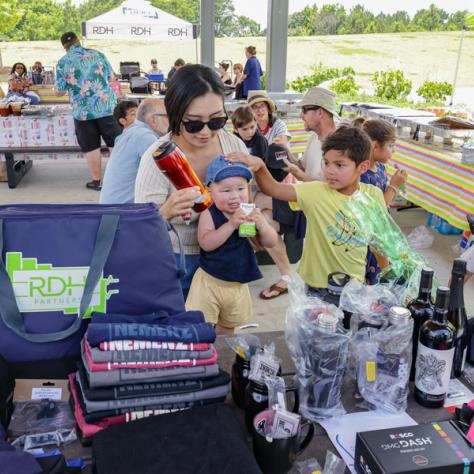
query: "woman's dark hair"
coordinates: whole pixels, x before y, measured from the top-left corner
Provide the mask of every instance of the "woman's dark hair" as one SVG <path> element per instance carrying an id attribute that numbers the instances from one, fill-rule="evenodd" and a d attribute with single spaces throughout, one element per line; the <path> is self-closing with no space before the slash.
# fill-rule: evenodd
<path id="1" fill-rule="evenodd" d="M 248 53 L 254 56 L 255 54 L 256 56 L 256 47 L 254 46 L 247 46 L 245 49 Z"/>
<path id="2" fill-rule="evenodd" d="M 340 126 L 335 132 L 331 134 L 323 141 L 322 145 L 323 157 L 329 150 L 335 150 L 340 152 L 351 160 L 355 162 L 356 166 L 360 165 L 364 161 L 369 160 L 370 157 L 371 145 L 370 139 L 366 132 L 357 127 Z"/>
<path id="3" fill-rule="evenodd" d="M 203 65 L 194 64 L 192 65 L 185 65 L 172 76 L 164 101 L 169 120 L 169 129 L 174 135 L 179 135 L 183 117 L 192 101 L 196 98 L 204 95 L 209 92 L 219 95 L 224 103 L 225 91 L 221 78 L 215 70 Z"/>
<path id="4" fill-rule="evenodd" d="M 229 63 L 221 62 L 220 64 L 219 62 L 219 66 L 220 66 L 225 70 L 223 71 L 227 71 L 229 67 Z"/>
<path id="5" fill-rule="evenodd" d="M 24 63 L 18 62 L 17 61 L 12 67 L 10 74 L 12 74 L 14 73 L 17 66 L 19 65 L 23 66 L 23 75 L 26 75 L 27 73 L 27 69 Z"/>
<path id="6" fill-rule="evenodd" d="M 252 122 L 256 121 L 254 114 L 250 106 L 240 106 L 233 112 L 231 117 L 232 123 L 234 128 L 240 128 Z"/>
<path id="7" fill-rule="evenodd" d="M 382 119 L 366 119 L 362 117 L 357 117 L 359 118 L 354 119 L 351 125 L 354 127 L 360 128 L 365 131 L 372 141 L 376 141 L 381 145 L 394 141 L 396 137 L 396 130 L 394 126 L 388 122 Z"/>

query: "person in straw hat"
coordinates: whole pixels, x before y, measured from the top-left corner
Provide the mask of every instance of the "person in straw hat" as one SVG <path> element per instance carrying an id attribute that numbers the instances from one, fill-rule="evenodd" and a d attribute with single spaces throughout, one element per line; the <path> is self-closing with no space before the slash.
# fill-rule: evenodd
<path id="1" fill-rule="evenodd" d="M 275 116 L 276 106 L 272 99 L 269 97 L 267 92 L 263 90 L 259 90 L 255 91 L 249 91 L 247 101 L 254 113 L 256 118 L 259 131 L 267 140 L 271 144 L 273 143 L 284 146 L 288 143 L 291 138 L 291 136 L 284 121 Z"/>

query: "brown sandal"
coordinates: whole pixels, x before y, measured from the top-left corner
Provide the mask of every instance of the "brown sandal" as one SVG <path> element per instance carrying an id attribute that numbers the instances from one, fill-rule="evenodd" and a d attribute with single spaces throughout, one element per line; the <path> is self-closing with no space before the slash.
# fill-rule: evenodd
<path id="1" fill-rule="evenodd" d="M 268 300 L 276 298 L 288 292 L 288 288 L 284 288 L 275 284 L 273 284 L 267 289 L 262 290 L 259 294 L 259 297 L 264 300 Z M 272 291 L 277 293 L 276 294 L 271 296 L 267 296 L 263 293 L 267 291 L 272 292 Z"/>

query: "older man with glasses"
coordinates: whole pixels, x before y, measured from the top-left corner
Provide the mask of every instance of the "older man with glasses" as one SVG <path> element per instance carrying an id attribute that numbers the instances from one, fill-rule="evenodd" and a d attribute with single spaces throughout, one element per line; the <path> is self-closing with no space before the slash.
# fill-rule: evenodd
<path id="1" fill-rule="evenodd" d="M 301 107 L 301 117 L 304 123 L 306 130 L 312 132 L 302 159 L 297 164 L 291 164 L 289 167 L 292 174 L 301 181 L 324 180 L 322 165 L 322 155 L 321 142 L 336 130 L 335 119 L 339 118 L 336 109 L 336 96 L 334 92 L 321 87 L 313 87 L 307 91 L 297 106 Z"/>
<path id="2" fill-rule="evenodd" d="M 124 129 L 123 133 L 116 139 L 115 145 L 105 171 L 100 199 L 100 204 L 134 203 L 135 182 L 141 158 L 145 151 L 161 136 L 167 133 L 169 125 L 163 99 L 150 99 L 143 100 L 138 108 L 135 122 L 131 125 Z"/>

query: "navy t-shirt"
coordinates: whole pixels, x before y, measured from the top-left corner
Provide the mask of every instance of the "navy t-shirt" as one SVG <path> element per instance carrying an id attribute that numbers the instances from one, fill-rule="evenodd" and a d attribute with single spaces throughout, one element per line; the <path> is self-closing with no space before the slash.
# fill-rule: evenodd
<path id="1" fill-rule="evenodd" d="M 247 283 L 262 278 L 253 249 L 246 238 L 239 237 L 236 229 L 224 244 L 212 251 L 205 251 L 201 249 L 200 256 L 200 266 L 205 272 L 218 279 L 232 282 Z M 228 221 L 224 214 L 213 204 L 209 209 L 216 230 Z"/>

